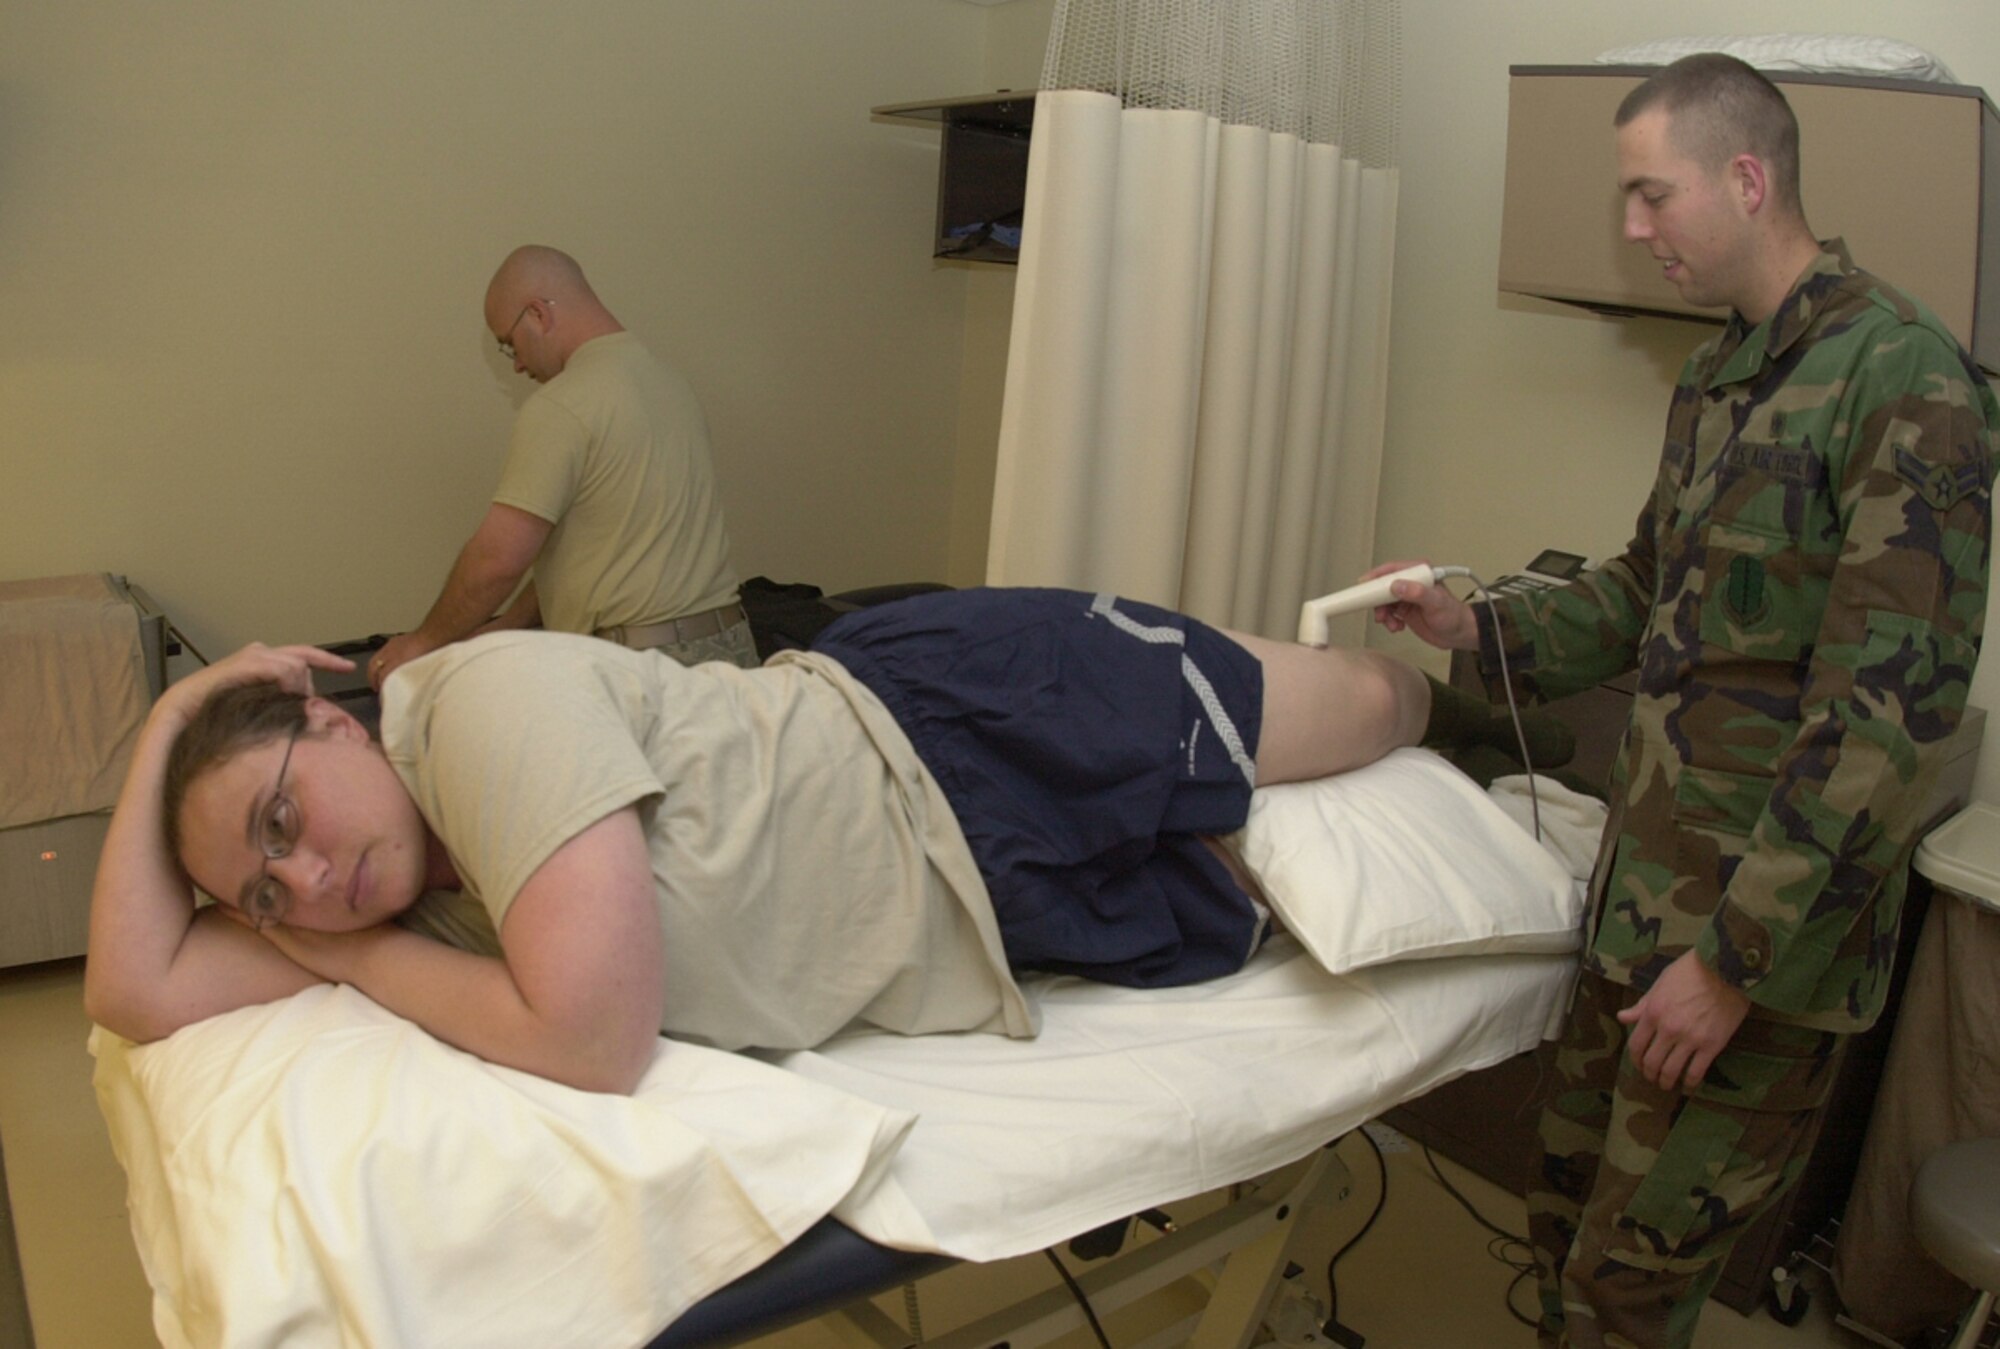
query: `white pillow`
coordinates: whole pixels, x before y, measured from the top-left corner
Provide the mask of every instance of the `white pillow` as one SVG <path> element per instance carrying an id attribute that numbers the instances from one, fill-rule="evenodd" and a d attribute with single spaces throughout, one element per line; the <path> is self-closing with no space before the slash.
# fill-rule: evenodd
<path id="1" fill-rule="evenodd" d="M 1580 946 L 1582 887 L 1573 875 L 1460 772 L 1428 750 L 1402 749 L 1365 768 L 1321 780 L 1275 786 L 1255 792 L 1246 826 L 1229 841 L 1263 885 L 1278 917 L 1323 966 L 1335 974 L 1393 960 L 1491 952 L 1557 953 Z"/>
<path id="2" fill-rule="evenodd" d="M 1849 34 L 1770 34 L 1762 35 L 1678 37 L 1657 39 L 1607 51 L 1595 59 L 1602 65 L 1665 65 L 1693 53 L 1714 51 L 1732 55 L 1763 71 L 1833 74 L 1958 83 L 1950 70 L 1938 58 L 1908 43 L 1877 36 Z"/>

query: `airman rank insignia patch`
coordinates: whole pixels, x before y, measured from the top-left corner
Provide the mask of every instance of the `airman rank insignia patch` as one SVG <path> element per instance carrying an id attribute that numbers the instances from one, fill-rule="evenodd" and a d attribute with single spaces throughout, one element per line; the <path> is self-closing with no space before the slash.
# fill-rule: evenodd
<path id="1" fill-rule="evenodd" d="M 1985 486 L 1988 475 L 1988 465 L 1982 462 L 1969 462 L 1954 464 L 1928 463 L 1906 449 L 1898 447 L 1895 452 L 1895 471 L 1932 509 L 1945 510 Z"/>

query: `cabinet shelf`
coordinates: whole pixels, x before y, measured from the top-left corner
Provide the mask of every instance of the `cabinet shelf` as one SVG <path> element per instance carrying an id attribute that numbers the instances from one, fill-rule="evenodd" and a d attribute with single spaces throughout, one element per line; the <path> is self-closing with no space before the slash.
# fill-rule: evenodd
<path id="1" fill-rule="evenodd" d="M 1032 89 L 885 105 L 870 109 L 877 119 L 938 127 L 942 130 L 938 199 L 933 256 L 947 260 L 1016 263 L 1018 258 L 1035 96 Z"/>

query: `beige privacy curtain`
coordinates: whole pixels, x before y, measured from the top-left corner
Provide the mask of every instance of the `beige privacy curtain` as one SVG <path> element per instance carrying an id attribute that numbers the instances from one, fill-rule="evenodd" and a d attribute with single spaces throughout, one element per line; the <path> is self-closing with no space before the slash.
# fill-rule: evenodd
<path id="1" fill-rule="evenodd" d="M 1396 186 L 1392 155 L 1397 52 L 1396 0 L 1059 0 L 1033 131 L 988 561 L 988 582 L 1102 589 L 1185 610 L 1213 623 L 1289 637 L 1303 600 L 1347 584 L 1371 562 L 1384 404 Z M 1334 640 L 1358 642 L 1364 618 L 1353 618 Z"/>

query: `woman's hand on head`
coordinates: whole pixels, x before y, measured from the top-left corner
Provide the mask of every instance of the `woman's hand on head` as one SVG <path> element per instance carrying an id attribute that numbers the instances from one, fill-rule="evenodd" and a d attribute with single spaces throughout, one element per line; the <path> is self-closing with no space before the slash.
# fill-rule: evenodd
<path id="1" fill-rule="evenodd" d="M 156 706 L 165 715 L 184 720 L 218 689 L 266 681 L 294 694 L 311 695 L 313 669 L 347 673 L 355 668 L 352 660 L 310 645 L 293 645 L 274 647 L 253 643 L 169 686 Z"/>

